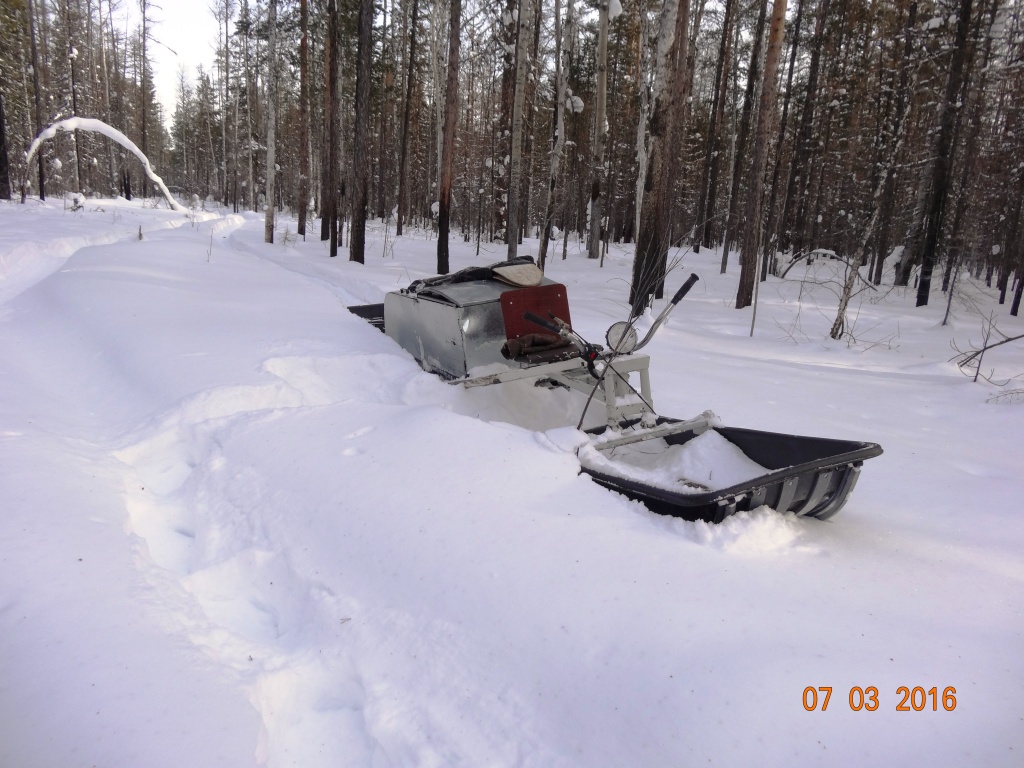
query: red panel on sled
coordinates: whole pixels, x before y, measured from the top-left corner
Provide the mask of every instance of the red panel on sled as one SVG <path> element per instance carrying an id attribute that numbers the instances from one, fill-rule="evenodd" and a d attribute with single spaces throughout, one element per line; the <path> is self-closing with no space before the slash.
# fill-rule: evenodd
<path id="1" fill-rule="evenodd" d="M 510 290 L 501 294 L 500 299 L 507 340 L 517 339 L 530 334 L 552 335 L 544 329 L 523 318 L 525 312 L 530 311 L 547 320 L 553 315 L 571 325 L 566 287 L 561 284 L 554 283 L 544 285 Z"/>

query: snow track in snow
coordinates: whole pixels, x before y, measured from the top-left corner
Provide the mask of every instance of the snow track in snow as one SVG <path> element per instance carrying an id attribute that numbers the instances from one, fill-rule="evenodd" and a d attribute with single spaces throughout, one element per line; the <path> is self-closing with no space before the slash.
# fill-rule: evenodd
<path id="1" fill-rule="evenodd" d="M 142 568 L 170 571 L 177 579 L 169 584 L 158 572 L 152 582 L 186 592 L 202 610 L 197 611 L 175 595 L 167 595 L 167 604 L 183 606 L 176 618 L 196 644 L 250 681 L 250 698 L 263 719 L 263 732 L 256 759 L 282 765 L 314 747 L 324 762 L 369 764 L 373 749 L 362 712 L 366 696 L 348 658 L 318 649 L 314 640 L 323 631 L 344 631 L 341 605 L 331 593 L 299 575 L 265 529 L 262 516 L 274 513 L 274 499 L 254 468 L 228 467 L 219 445 L 226 434 L 256 420 L 271 419 L 278 411 L 324 404 L 320 391 L 303 391 L 280 378 L 265 385 L 245 385 L 217 388 L 192 397 L 161 419 L 149 436 L 116 452 L 125 465 L 125 500 L 133 532 L 144 541 L 150 565 L 140 551 Z M 272 357 L 264 368 L 288 370 L 312 383 L 315 376 L 302 376 L 293 362 Z M 363 757 L 350 753 L 354 744 L 364 744 Z"/>
<path id="2" fill-rule="evenodd" d="M 140 230 L 144 237 L 160 231 L 177 229 L 190 223 L 201 222 L 221 218 L 212 213 L 202 213 L 187 217 L 175 212 L 164 212 L 167 217 L 163 222 L 155 222 L 153 216 L 137 217 L 138 207 L 125 203 L 123 208 L 113 205 L 111 226 L 106 232 L 97 233 L 94 227 L 88 227 L 88 232 L 44 240 L 28 239 L 0 244 L 0 306 L 4 303 L 61 268 L 71 255 L 84 248 L 107 245 L 138 238 Z M 24 224 L 31 223 L 35 210 L 29 207 Z"/>
<path id="3" fill-rule="evenodd" d="M 529 756 L 526 742 L 508 741 L 507 733 L 522 727 L 522 708 L 503 680 L 494 683 L 508 701 L 498 704 L 486 684 L 490 673 L 470 663 L 472 642 L 456 625 L 383 605 L 378 607 L 339 593 L 316 577 L 316 560 L 294 563 L 296 549 L 278 536 L 293 525 L 303 531 L 305 512 L 242 447 L 275 425 L 286 413 L 346 403 L 345 413 L 405 411 L 408 397 L 417 398 L 406 361 L 389 355 L 356 355 L 342 358 L 268 358 L 262 368 L 277 379 L 266 384 L 224 387 L 197 394 L 158 420 L 145 437 L 115 453 L 125 466 L 125 502 L 132 532 L 141 540 L 137 560 L 193 642 L 249 681 L 250 696 L 264 723 L 257 758 L 279 766 L 306 754 L 302 764 L 476 765 L 481 755 L 500 764 L 551 766 L 561 762 L 555 755 Z M 460 710 L 446 711 L 443 701 L 486 698 L 487 725 L 463 723 Z M 357 415 L 342 440 L 354 444 L 340 451 L 339 462 L 361 456 L 360 446 L 375 430 Z M 353 407 L 369 375 L 386 386 L 373 389 L 375 402 Z M 385 663 L 380 643 L 389 636 L 396 640 L 385 645 Z"/>

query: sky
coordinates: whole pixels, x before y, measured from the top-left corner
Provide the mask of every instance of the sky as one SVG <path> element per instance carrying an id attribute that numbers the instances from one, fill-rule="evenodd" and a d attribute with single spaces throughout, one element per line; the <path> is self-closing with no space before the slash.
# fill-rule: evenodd
<path id="1" fill-rule="evenodd" d="M 151 38 L 157 43 L 151 47 L 152 62 L 157 97 L 164 108 L 165 123 L 169 124 L 173 115 L 178 85 L 178 71 L 181 66 L 185 66 L 190 82 L 194 81 L 197 66 L 201 64 L 208 69 L 214 66 L 218 28 L 208 0 L 163 0 L 159 9 L 153 8 L 150 15 L 154 22 Z M 132 0 L 122 10 L 122 18 L 130 18 L 133 25 L 138 23 L 140 17 L 137 0 Z"/>

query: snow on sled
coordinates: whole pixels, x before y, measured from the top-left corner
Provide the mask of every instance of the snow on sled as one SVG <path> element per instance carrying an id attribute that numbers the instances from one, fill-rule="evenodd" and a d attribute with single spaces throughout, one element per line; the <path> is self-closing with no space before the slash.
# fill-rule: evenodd
<path id="1" fill-rule="evenodd" d="M 692 274 L 656 319 L 641 341 L 632 322 L 617 322 L 606 332 L 607 347 L 590 344 L 572 329 L 566 287 L 545 277 L 528 256 L 516 260 L 413 282 L 407 288 L 386 294 L 384 303 L 349 307 L 350 311 L 382 330 L 415 358 L 424 369 L 468 388 L 531 379 L 539 386 L 570 388 L 605 406 L 605 425 L 588 431 L 590 440 L 577 450 L 582 470 L 600 484 L 642 502 L 657 513 L 718 523 L 735 512 L 764 506 L 822 520 L 833 516 L 844 506 L 856 483 L 864 461 L 883 453 L 877 444 L 757 431 L 723 426 L 710 410 L 685 421 L 656 415 L 650 390 L 649 357 L 639 353 L 698 279 Z"/>
<path id="2" fill-rule="evenodd" d="M 670 433 L 663 437 L 643 437 L 632 443 L 601 444 L 600 439 L 607 430 L 602 428 L 591 443 L 580 450 L 581 467 L 598 483 L 642 502 L 655 513 L 717 523 L 738 511 L 751 510 L 766 505 L 776 510 L 824 520 L 840 512 L 857 483 L 863 461 L 883 453 L 878 444 L 768 432 L 721 426 Z M 687 454 L 687 448 L 714 436 L 713 448 L 706 445 Z M 701 464 L 700 453 L 710 454 Z M 629 424 L 619 433 L 629 434 Z"/>

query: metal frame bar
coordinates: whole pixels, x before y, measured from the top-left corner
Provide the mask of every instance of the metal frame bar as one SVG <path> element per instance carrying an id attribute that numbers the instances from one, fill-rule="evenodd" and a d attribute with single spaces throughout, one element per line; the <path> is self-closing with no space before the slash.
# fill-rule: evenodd
<path id="1" fill-rule="evenodd" d="M 642 418 L 654 413 L 649 371 L 650 359 L 649 355 L 622 355 L 607 363 L 608 368 L 595 395 L 605 405 L 607 426 L 617 429 L 622 421 L 638 416 Z M 587 368 L 586 362 L 578 357 L 567 360 L 518 368 L 512 368 L 492 374 L 466 379 L 456 379 L 449 382 L 469 388 L 521 380 L 549 378 L 573 390 L 589 395 L 597 383 Z M 639 401 L 624 402 L 633 392 L 626 382 L 631 372 L 638 372 L 640 380 Z"/>

